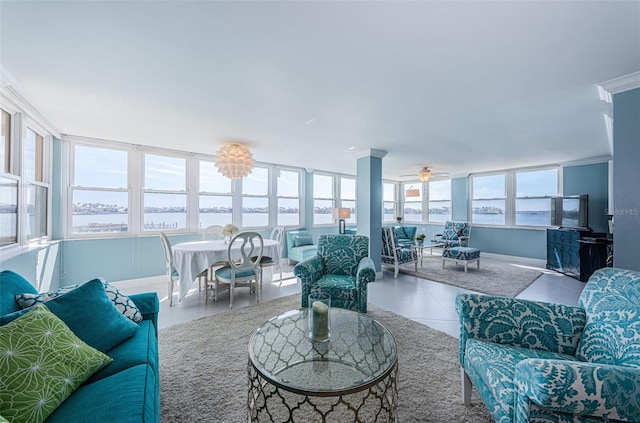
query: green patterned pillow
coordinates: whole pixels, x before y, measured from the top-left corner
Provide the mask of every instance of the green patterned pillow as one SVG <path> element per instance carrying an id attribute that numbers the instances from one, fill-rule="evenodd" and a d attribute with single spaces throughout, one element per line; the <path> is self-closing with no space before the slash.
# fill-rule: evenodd
<path id="1" fill-rule="evenodd" d="M 0 406 L 2 415 L 13 423 L 32 422 L 42 422 L 74 391 L 93 374 L 113 361 L 110 357 L 84 343 L 57 317 L 44 305 L 37 305 L 29 312 L 0 328 Z"/>

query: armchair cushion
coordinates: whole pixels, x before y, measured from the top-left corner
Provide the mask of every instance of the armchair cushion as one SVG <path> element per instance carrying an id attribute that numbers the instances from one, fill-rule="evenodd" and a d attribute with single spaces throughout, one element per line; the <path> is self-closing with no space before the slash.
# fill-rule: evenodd
<path id="1" fill-rule="evenodd" d="M 294 247 L 299 247 L 309 245 L 313 245 L 313 241 L 311 236 L 307 236 L 299 235 L 294 237 Z"/>
<path id="2" fill-rule="evenodd" d="M 526 417 L 528 409 L 541 416 L 554 412 L 564 413 L 568 415 L 577 414 L 610 420 L 637 421 L 640 404 L 640 371 L 622 366 L 609 366 L 575 361 L 536 359 L 516 364 L 516 378 L 518 385 L 518 392 L 516 400 L 516 420 Z"/>

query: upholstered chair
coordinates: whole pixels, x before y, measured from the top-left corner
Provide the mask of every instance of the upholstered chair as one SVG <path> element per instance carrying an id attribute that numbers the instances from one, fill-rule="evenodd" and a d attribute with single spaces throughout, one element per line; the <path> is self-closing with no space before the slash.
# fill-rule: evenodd
<path id="1" fill-rule="evenodd" d="M 308 307 L 308 295 L 315 290 L 320 290 L 331 295 L 331 306 L 365 313 L 367 309 L 367 284 L 374 281 L 376 277 L 373 261 L 368 257 L 369 243 L 369 237 L 360 235 L 321 235 L 318 239 L 316 255 L 297 264 L 294 268 L 294 275 L 301 279 L 302 290 L 301 307 Z"/>
<path id="2" fill-rule="evenodd" d="M 414 269 L 417 273 L 418 257 L 417 250 L 405 244 L 397 244 L 396 238 L 392 227 L 382 227 L 382 253 L 381 260 L 383 265 L 390 265 L 394 267 L 394 278 L 397 278 L 399 271 L 400 265 L 404 264 L 413 263 L 414 265 Z"/>
<path id="3" fill-rule="evenodd" d="M 472 384 L 496 422 L 537 422 L 590 423 L 610 421 L 640 422 L 640 272 L 613 268 L 602 268 L 593 274 L 583 290 L 577 307 L 572 306 L 474 294 L 459 294 L 456 303 L 461 325 L 459 357 L 462 373 L 463 397 L 465 404 L 469 404 Z"/>
<path id="4" fill-rule="evenodd" d="M 460 247 L 469 247 L 471 226 L 468 222 L 446 221 L 442 234 L 436 234 L 432 241 L 444 244 L 442 248 Z"/>

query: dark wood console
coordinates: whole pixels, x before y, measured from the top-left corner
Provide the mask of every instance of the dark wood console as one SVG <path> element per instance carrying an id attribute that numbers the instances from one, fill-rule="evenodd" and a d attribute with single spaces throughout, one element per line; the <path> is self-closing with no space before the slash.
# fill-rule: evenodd
<path id="1" fill-rule="evenodd" d="M 547 230 L 547 268 L 554 270 L 586 282 L 594 271 L 608 265 L 608 258 L 611 254 L 612 240 L 607 238 L 606 234 L 589 231 L 581 231 L 573 229 L 548 229 Z"/>

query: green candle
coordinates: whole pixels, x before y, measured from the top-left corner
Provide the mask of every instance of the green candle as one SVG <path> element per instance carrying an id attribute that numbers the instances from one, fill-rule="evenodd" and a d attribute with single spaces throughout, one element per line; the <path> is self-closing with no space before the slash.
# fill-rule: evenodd
<path id="1" fill-rule="evenodd" d="M 320 339 L 324 339 L 328 337 L 328 319 L 329 307 L 324 303 L 320 301 L 315 301 L 312 305 L 312 334 L 313 338 Z"/>

